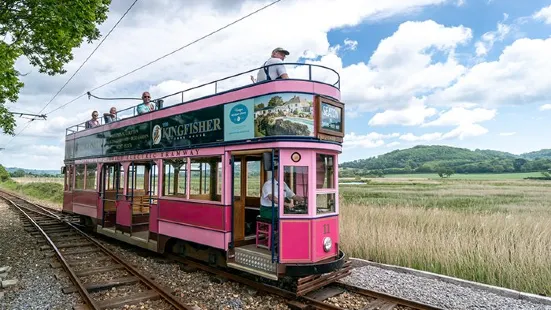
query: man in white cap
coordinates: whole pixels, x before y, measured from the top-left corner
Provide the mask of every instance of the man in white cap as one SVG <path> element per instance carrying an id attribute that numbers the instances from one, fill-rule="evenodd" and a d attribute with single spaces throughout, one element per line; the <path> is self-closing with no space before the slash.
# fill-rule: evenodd
<path id="1" fill-rule="evenodd" d="M 289 77 L 283 64 L 283 61 L 287 55 L 289 55 L 288 51 L 282 48 L 278 47 L 273 50 L 270 58 L 264 63 L 264 67 L 260 69 L 258 73 L 256 82 L 261 82 L 267 80 L 286 79 L 290 78 Z"/>

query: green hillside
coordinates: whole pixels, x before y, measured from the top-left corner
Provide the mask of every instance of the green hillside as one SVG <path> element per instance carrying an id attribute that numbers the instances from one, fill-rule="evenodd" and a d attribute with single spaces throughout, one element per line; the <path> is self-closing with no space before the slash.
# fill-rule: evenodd
<path id="1" fill-rule="evenodd" d="M 432 173 L 442 169 L 450 169 L 457 173 L 489 173 L 522 172 L 543 171 L 551 168 L 551 153 L 546 150 L 518 155 L 492 150 L 469 150 L 469 149 L 435 145 L 430 146 L 420 145 L 409 149 L 397 150 L 375 157 L 347 162 L 340 164 L 341 175 L 345 176 L 350 173 L 356 175 L 370 173 L 398 174 L 403 173 Z"/>

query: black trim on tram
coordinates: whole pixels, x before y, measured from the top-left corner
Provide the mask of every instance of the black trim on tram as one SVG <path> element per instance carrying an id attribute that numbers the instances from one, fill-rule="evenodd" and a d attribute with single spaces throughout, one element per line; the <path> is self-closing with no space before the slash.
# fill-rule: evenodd
<path id="1" fill-rule="evenodd" d="M 333 261 L 325 263 L 301 264 L 285 264 L 285 275 L 293 277 L 302 277 L 311 275 L 316 274 L 322 274 L 331 272 L 342 268 L 345 262 L 346 255 L 343 251 L 339 250 L 339 254 L 337 258 Z"/>

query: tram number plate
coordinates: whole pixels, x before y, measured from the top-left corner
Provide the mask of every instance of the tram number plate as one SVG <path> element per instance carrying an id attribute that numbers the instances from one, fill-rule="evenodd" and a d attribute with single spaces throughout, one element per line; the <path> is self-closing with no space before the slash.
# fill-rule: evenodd
<path id="1" fill-rule="evenodd" d="M 343 138 L 341 137 L 334 136 L 321 133 L 318 133 L 318 139 L 322 140 L 333 141 L 341 143 L 343 142 Z"/>

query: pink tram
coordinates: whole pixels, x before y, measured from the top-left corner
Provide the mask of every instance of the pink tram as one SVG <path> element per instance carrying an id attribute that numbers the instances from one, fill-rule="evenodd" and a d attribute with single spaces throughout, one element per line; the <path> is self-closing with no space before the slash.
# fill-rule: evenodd
<path id="1" fill-rule="evenodd" d="M 220 85 L 238 77 L 243 80 L 250 71 L 204 85 L 215 89 L 213 94 L 184 101 L 190 89 L 172 95 L 182 95 L 178 103 L 139 116 L 132 107 L 117 114 L 130 116 L 87 130 L 82 123 L 66 129 L 65 171 L 64 212 L 81 215 L 81 222 L 98 233 L 157 252 L 170 252 L 224 267 L 236 269 L 272 280 L 337 272 L 344 267 L 345 255 L 339 248 L 338 156 L 341 152 L 344 133 L 344 106 L 340 101 L 340 77 L 333 69 L 307 64 L 292 64 L 308 77 L 265 81 L 219 91 Z M 282 197 L 295 195 L 297 199 L 281 199 L 267 206 L 273 216 L 269 218 L 260 216 L 263 189 L 277 183 L 274 179 L 284 181 L 284 186 L 272 186 Z M 316 80 L 311 77 L 313 69 L 320 71 L 323 78 Z"/>

